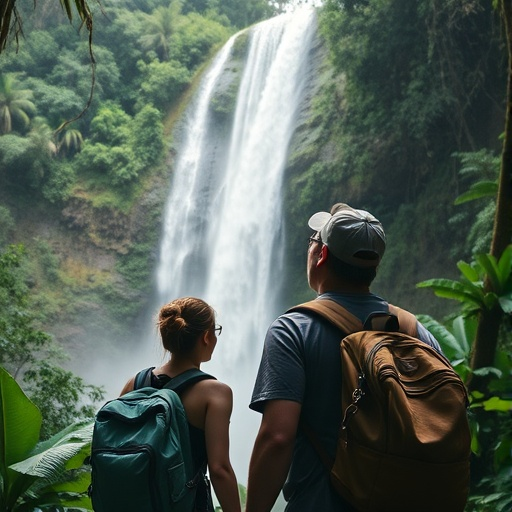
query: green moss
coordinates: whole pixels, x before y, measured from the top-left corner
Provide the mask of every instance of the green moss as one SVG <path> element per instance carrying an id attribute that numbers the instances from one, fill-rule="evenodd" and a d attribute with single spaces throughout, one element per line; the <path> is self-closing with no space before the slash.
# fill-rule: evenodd
<path id="1" fill-rule="evenodd" d="M 243 60 L 247 55 L 249 45 L 250 37 L 250 32 L 247 30 L 239 33 L 235 39 L 233 43 L 232 52 L 232 58 L 235 60 Z"/>
<path id="2" fill-rule="evenodd" d="M 116 268 L 119 273 L 133 289 L 143 292 L 147 291 L 151 284 L 151 278 L 154 266 L 154 258 L 150 257 L 153 252 L 153 246 L 148 243 L 134 244 L 128 253 L 120 257 L 117 263 Z"/>

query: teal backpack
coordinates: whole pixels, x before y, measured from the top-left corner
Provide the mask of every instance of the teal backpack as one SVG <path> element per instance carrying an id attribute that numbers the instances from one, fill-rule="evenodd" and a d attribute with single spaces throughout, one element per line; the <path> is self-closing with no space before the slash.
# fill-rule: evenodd
<path id="1" fill-rule="evenodd" d="M 186 388 L 201 380 L 215 378 L 196 369 L 188 370 L 172 379 L 161 389 L 150 387 L 152 367 L 137 374 L 134 390 L 105 404 L 96 415 L 92 442 L 91 457 L 92 474 L 89 492 L 95 512 L 193 512 L 197 486 L 203 475 L 201 470 L 195 474 L 191 451 L 187 418 L 179 395 Z"/>

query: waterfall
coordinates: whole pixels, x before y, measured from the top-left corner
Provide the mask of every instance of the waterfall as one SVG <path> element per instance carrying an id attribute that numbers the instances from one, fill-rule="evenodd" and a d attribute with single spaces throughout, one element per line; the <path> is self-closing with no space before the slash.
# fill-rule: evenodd
<path id="1" fill-rule="evenodd" d="M 234 393 L 234 410 L 231 425 L 231 456 L 238 480 L 246 484 L 249 457 L 260 420 L 260 415 L 249 411 L 248 406 L 266 329 L 277 314 L 277 300 L 281 291 L 281 277 L 284 271 L 284 238 L 282 204 L 282 183 L 288 148 L 303 95 L 307 72 L 308 56 L 315 29 L 314 9 L 300 9 L 293 13 L 282 15 L 256 25 L 249 29 L 248 51 L 238 91 L 231 133 L 224 137 L 226 147 L 220 147 L 211 105 L 216 88 L 223 79 L 237 35 L 233 36 L 219 53 L 203 79 L 184 133 L 183 141 L 178 150 L 176 166 L 166 207 L 157 278 L 159 305 L 179 296 L 191 295 L 203 298 L 214 307 L 223 330 L 212 358 L 203 368 L 231 386 Z"/>

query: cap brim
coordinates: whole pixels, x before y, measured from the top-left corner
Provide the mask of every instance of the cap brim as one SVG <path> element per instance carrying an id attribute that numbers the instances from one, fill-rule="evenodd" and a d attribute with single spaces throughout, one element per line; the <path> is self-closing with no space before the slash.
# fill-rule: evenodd
<path id="1" fill-rule="evenodd" d="M 321 230 L 329 220 L 332 217 L 330 213 L 326 212 L 318 212 L 311 216 L 308 222 L 308 226 L 315 231 L 321 231 Z"/>

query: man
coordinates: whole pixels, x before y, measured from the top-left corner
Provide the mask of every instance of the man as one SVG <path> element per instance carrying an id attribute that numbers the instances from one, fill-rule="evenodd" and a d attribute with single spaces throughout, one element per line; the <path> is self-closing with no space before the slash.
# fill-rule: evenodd
<path id="1" fill-rule="evenodd" d="M 334 459 L 338 429 L 341 422 L 340 400 L 341 368 L 339 347 L 340 331 L 326 320 L 311 312 L 289 312 L 279 317 L 269 328 L 250 407 L 264 414 L 250 461 L 246 512 L 266 512 L 271 510 L 281 490 L 288 503 L 285 510 L 293 512 L 336 512 L 353 510 L 330 486 L 328 472 L 304 431 L 304 425 L 311 429 L 328 454 Z M 339 203 L 332 207 L 331 213 L 319 212 L 310 218 L 308 224 L 316 233 L 310 238 L 307 259 L 307 274 L 309 286 L 319 295 L 316 300 L 333 299 L 364 322 L 369 315 L 376 312 L 388 312 L 388 302 L 369 291 L 385 249 L 385 235 L 381 223 L 370 213 Z M 421 324 L 417 323 L 417 337 L 441 352 L 438 343 Z"/>

